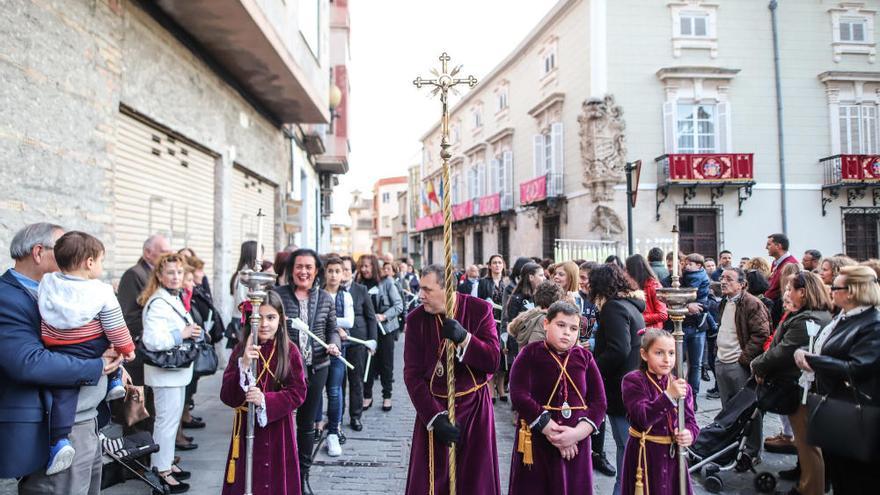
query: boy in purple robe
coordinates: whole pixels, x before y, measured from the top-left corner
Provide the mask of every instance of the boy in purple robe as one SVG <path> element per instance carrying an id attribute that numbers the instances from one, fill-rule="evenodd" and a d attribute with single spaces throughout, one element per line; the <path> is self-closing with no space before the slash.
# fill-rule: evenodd
<path id="1" fill-rule="evenodd" d="M 519 413 L 520 422 L 517 444 L 512 456 L 510 476 L 510 495 L 545 493 L 560 495 L 592 493 L 592 461 L 590 439 L 605 416 L 607 406 L 601 375 L 591 353 L 576 344 L 580 329 L 580 310 L 570 302 L 558 301 L 550 306 L 543 324 L 547 340 L 531 343 L 522 349 L 511 369 L 510 378 L 510 395 L 514 409 Z"/>
<path id="2" fill-rule="evenodd" d="M 642 337 L 640 369 L 626 374 L 622 384 L 622 395 L 630 424 L 629 437 L 624 456 L 622 475 L 622 494 L 668 494 L 679 493 L 678 460 L 678 448 L 688 448 L 700 432 L 694 417 L 692 390 L 685 379 L 671 376 L 675 363 L 675 341 L 667 331 L 649 328 Z M 677 426 L 677 399 L 685 396 L 685 428 L 680 431 Z M 690 475 L 686 480 L 688 493 L 692 493 Z"/>
<path id="3" fill-rule="evenodd" d="M 254 495 L 301 495 L 301 485 L 296 438 L 296 425 L 294 411 L 305 401 L 306 387 L 301 356 L 296 345 L 290 342 L 285 325 L 283 304 L 276 292 L 268 291 L 265 303 L 259 307 L 261 321 L 258 331 L 259 346 L 252 345 L 250 324 L 245 325 L 244 339 L 235 347 L 224 373 L 220 396 L 223 403 L 234 408 L 233 435 L 230 445 L 222 495 L 244 494 L 245 483 L 247 403 L 255 403 L 256 409 L 252 489 Z M 255 360 L 257 364 L 255 377 L 250 374 L 249 366 Z M 244 315 L 249 322 L 249 312 Z"/>
<path id="4" fill-rule="evenodd" d="M 500 360 L 500 349 L 491 305 L 484 300 L 457 293 L 453 320 L 445 317 L 445 299 L 444 268 L 440 265 L 429 265 L 423 269 L 420 286 L 421 305 L 408 314 L 406 321 L 407 329 L 404 350 L 404 380 L 416 412 L 406 490 L 407 495 L 449 494 L 448 445 L 454 442 L 456 451 L 456 493 L 471 495 L 500 495 L 500 483 L 494 425 L 494 415 L 489 384 Z M 455 372 L 455 422 L 450 421 L 447 409 L 447 375 Z M 447 340 L 454 342 L 457 347 L 454 370 L 447 370 L 445 347 Z"/>

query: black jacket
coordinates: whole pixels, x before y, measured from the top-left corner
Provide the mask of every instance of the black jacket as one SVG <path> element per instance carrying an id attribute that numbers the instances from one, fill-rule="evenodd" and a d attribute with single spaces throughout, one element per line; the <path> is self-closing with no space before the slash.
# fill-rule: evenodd
<path id="1" fill-rule="evenodd" d="M 621 416 L 626 414 L 622 398 L 621 385 L 624 375 L 638 368 L 640 360 L 639 350 L 641 341 L 638 332 L 646 327 L 642 314 L 646 306 L 645 301 L 633 298 L 619 298 L 607 301 L 598 314 L 598 328 L 594 352 L 596 362 L 604 382 L 609 415 Z"/>
<path id="2" fill-rule="evenodd" d="M 368 296 L 366 287 L 360 284 L 352 282 L 348 290 L 351 295 L 353 302 L 355 318 L 354 325 L 350 331 L 351 336 L 363 340 L 377 340 L 377 328 L 375 311 L 370 297 Z"/>
<path id="3" fill-rule="evenodd" d="M 141 257 L 136 264 L 124 272 L 121 278 L 118 286 L 117 295 L 124 317 L 127 326 L 134 341 L 138 341 L 143 333 L 143 328 L 142 315 L 143 309 L 137 302 L 138 297 L 145 288 L 152 270 L 148 263 Z"/>
<path id="4" fill-rule="evenodd" d="M 820 355 L 807 356 L 806 360 L 816 375 L 818 393 L 845 400 L 854 401 L 853 390 L 845 384 L 853 383 L 860 394 L 860 402 L 864 405 L 869 404 L 880 405 L 880 312 L 873 307 L 859 314 L 840 321 L 825 342 Z"/>
<path id="5" fill-rule="evenodd" d="M 521 293 L 513 293 L 507 300 L 504 315 L 505 316 L 504 321 L 508 324 L 516 318 L 521 313 L 527 310 L 527 303 L 533 303 L 532 298 Z"/>
<path id="6" fill-rule="evenodd" d="M 194 287 L 191 305 L 191 313 L 195 323 L 199 325 L 207 335 L 206 341 L 212 343 L 217 342 L 222 339 L 225 327 L 221 319 L 221 315 L 214 303 L 210 291 L 205 284 Z M 212 322 L 211 326 L 206 328 L 207 320 L 210 314 Z"/>
<path id="7" fill-rule="evenodd" d="M 310 290 L 308 304 L 308 325 L 311 332 L 328 344 L 341 345 L 341 338 L 337 330 L 335 307 L 332 297 L 325 290 L 314 287 Z M 300 314 L 299 303 L 294 293 L 294 288 L 288 285 L 273 288 L 280 296 L 284 309 L 287 318 L 299 318 Z M 324 348 L 313 339 L 309 339 L 312 352 L 312 361 L 311 368 L 320 369 L 329 365 L 329 356 Z M 299 331 L 291 326 L 288 326 L 288 333 L 293 344 L 299 346 Z"/>

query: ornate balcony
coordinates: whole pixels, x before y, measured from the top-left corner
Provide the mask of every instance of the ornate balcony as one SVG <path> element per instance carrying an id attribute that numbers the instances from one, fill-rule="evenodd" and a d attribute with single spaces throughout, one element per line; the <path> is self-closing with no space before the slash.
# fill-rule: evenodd
<path id="1" fill-rule="evenodd" d="M 751 196 L 754 179 L 752 153 L 727 153 L 723 154 L 666 154 L 656 158 L 657 171 L 656 220 L 660 218 L 660 206 L 667 199 L 671 186 L 683 187 L 683 203 L 686 204 L 696 196 L 697 188 L 710 188 L 710 202 L 713 206 L 722 196 L 726 187 L 733 187 L 737 189 L 738 201 L 738 214 L 742 215 L 742 203 Z"/>
<path id="2" fill-rule="evenodd" d="M 826 216 L 826 205 L 838 197 L 841 189 L 846 189 L 847 206 L 852 206 L 853 201 L 864 198 L 867 189 L 871 189 L 873 206 L 880 204 L 880 155 L 869 155 L 839 154 L 820 159 L 819 162 L 823 169 L 822 204 L 822 215 Z"/>

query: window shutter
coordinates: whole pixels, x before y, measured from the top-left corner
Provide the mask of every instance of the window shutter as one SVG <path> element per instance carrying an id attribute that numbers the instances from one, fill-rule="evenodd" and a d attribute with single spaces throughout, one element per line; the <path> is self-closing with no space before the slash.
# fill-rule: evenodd
<path id="1" fill-rule="evenodd" d="M 551 163 L 552 169 L 547 172 L 562 174 L 564 171 L 564 158 L 563 135 L 563 125 L 560 121 L 551 125 L 551 147 L 553 156 Z"/>
<path id="2" fill-rule="evenodd" d="M 488 191 L 492 194 L 499 193 L 502 191 L 503 177 L 503 170 L 501 166 L 501 160 L 494 158 L 491 163 L 492 163 L 491 168 L 491 191 Z"/>
<path id="3" fill-rule="evenodd" d="M 536 134 L 533 139 L 533 155 L 534 177 L 537 177 L 544 174 L 544 136 L 541 134 Z"/>
<path id="4" fill-rule="evenodd" d="M 717 105 L 718 144 L 716 147 L 716 152 L 723 153 L 729 153 L 733 152 L 732 145 L 730 118 L 730 112 L 729 103 L 724 102 Z"/>
<path id="5" fill-rule="evenodd" d="M 663 103 L 663 123 L 664 137 L 665 153 L 670 154 L 676 152 L 676 127 L 675 104 L 676 103 L 667 101 Z"/>

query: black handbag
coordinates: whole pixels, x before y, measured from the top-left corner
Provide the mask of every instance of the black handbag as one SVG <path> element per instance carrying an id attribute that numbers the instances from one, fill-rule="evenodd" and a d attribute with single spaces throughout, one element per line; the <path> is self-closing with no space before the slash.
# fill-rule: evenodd
<path id="1" fill-rule="evenodd" d="M 864 405 L 860 402 L 858 390 L 852 384 L 851 377 L 846 385 L 852 389 L 854 401 L 844 400 L 814 393 L 809 394 L 807 402 L 808 412 L 808 427 L 807 442 L 820 448 L 825 452 L 839 457 L 855 459 L 864 463 L 875 462 L 880 456 L 880 406 Z"/>
<path id="2" fill-rule="evenodd" d="M 789 415 L 794 414 L 800 404 L 802 389 L 794 381 L 776 380 L 765 380 L 763 383 L 758 385 L 756 389 L 757 399 L 757 407 L 763 411 L 782 415 Z"/>
<path id="3" fill-rule="evenodd" d="M 185 368 L 191 365 L 196 358 L 199 351 L 198 347 L 192 339 L 185 339 L 181 344 L 171 349 L 162 351 L 156 351 L 148 350 L 140 340 L 137 345 L 137 352 L 142 355 L 145 363 L 152 366 L 167 369 Z"/>
<path id="4" fill-rule="evenodd" d="M 214 347 L 211 343 L 204 341 L 200 341 L 195 343 L 197 349 L 197 353 L 194 362 L 193 373 L 197 376 L 206 376 L 213 375 L 217 371 L 219 364 L 218 356 Z"/>
<path id="5" fill-rule="evenodd" d="M 193 339 L 184 339 L 181 344 L 170 349 L 161 351 L 148 350 L 140 339 L 137 343 L 137 353 L 142 356 L 145 364 L 165 369 L 170 369 L 185 368 L 192 364 L 198 353 L 198 348 Z M 182 314 L 168 302 L 163 300 L 167 304 L 183 319 L 186 324 L 190 324 L 192 321 Z M 143 310 L 146 312 L 149 308 L 149 306 Z"/>

